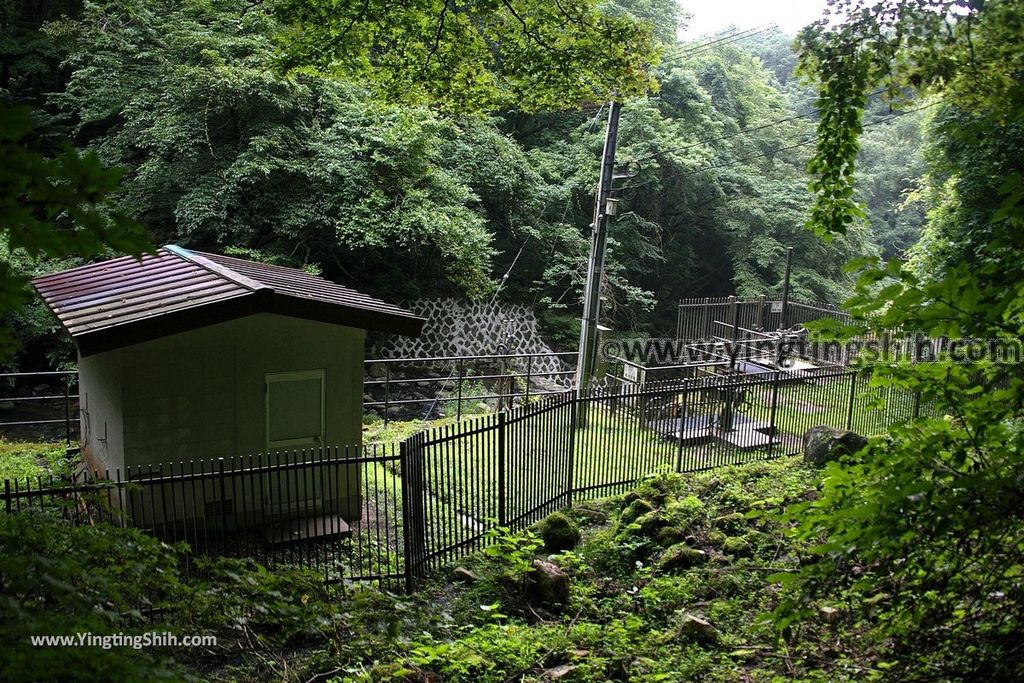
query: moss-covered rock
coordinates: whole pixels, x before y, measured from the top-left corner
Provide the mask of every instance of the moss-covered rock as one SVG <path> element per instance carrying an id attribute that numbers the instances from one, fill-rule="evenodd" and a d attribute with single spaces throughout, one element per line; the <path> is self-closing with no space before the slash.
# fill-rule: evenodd
<path id="1" fill-rule="evenodd" d="M 667 549 L 659 559 L 656 567 L 662 572 L 668 573 L 690 568 L 707 562 L 707 554 L 702 550 L 691 547 L 684 543 L 679 543 Z"/>
<path id="2" fill-rule="evenodd" d="M 543 519 L 539 525 L 539 534 L 543 540 L 545 548 L 551 552 L 560 552 L 573 549 L 580 543 L 581 534 L 577 524 L 562 512 L 556 512 Z"/>
<path id="3" fill-rule="evenodd" d="M 857 452 L 867 446 L 867 438 L 850 431 L 836 429 L 825 426 L 817 426 L 810 428 L 803 436 L 803 454 L 805 462 L 815 466 L 822 466 L 826 463 Z"/>
<path id="4" fill-rule="evenodd" d="M 573 508 L 574 515 L 585 525 L 600 525 L 608 522 L 608 513 L 602 508 L 595 506 L 584 506 Z"/>
<path id="5" fill-rule="evenodd" d="M 653 504 L 642 498 L 637 498 L 628 504 L 623 510 L 620 516 L 620 521 L 625 524 L 631 524 L 640 517 L 653 511 L 654 509 Z"/>
<path id="6" fill-rule="evenodd" d="M 752 554 L 753 549 L 749 541 L 743 537 L 728 537 L 722 545 L 722 550 L 727 554 L 739 557 L 744 557 Z"/>
<path id="7" fill-rule="evenodd" d="M 643 536 L 649 538 L 655 538 L 658 533 L 664 528 L 669 525 L 669 521 L 662 512 L 656 510 L 647 513 L 636 519 L 634 523 L 639 526 L 639 533 Z"/>
<path id="8" fill-rule="evenodd" d="M 706 521 L 707 515 L 707 510 L 705 505 L 700 499 L 693 495 L 688 495 L 671 501 L 666 507 L 666 511 L 677 525 L 685 527 L 689 527 Z"/>
<path id="9" fill-rule="evenodd" d="M 636 492 L 642 497 L 658 505 L 662 505 L 668 499 L 674 488 L 674 482 L 664 477 L 656 477 L 646 480 L 639 485 Z"/>
<path id="10" fill-rule="evenodd" d="M 747 520 L 742 512 L 734 512 L 717 517 L 712 521 L 712 525 L 717 529 L 728 532 L 739 533 L 745 531 L 747 527 Z"/>
<path id="11" fill-rule="evenodd" d="M 685 612 L 680 619 L 679 628 L 680 637 L 706 644 L 710 644 L 718 641 L 718 631 L 709 621 L 699 616 Z"/>
<path id="12" fill-rule="evenodd" d="M 754 550 L 773 543 L 773 538 L 770 534 L 757 530 L 751 529 L 743 537 Z"/>
<path id="13" fill-rule="evenodd" d="M 711 530 L 707 535 L 707 539 L 708 543 L 717 547 L 722 547 L 725 542 L 729 537 L 724 531 L 718 530 Z"/>
<path id="14" fill-rule="evenodd" d="M 687 539 L 690 534 L 684 529 L 674 526 L 665 526 L 656 533 L 655 540 L 659 546 L 666 548 L 679 543 Z"/>

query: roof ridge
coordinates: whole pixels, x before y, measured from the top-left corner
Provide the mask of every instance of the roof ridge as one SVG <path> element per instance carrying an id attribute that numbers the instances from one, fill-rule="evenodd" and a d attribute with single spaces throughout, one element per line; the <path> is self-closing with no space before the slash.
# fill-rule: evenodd
<path id="1" fill-rule="evenodd" d="M 191 262 L 219 276 L 235 283 L 252 291 L 263 290 L 273 290 L 274 288 L 266 284 L 257 281 L 220 264 L 216 263 L 197 253 L 174 244 L 167 244 L 162 248 L 178 257 Z"/>

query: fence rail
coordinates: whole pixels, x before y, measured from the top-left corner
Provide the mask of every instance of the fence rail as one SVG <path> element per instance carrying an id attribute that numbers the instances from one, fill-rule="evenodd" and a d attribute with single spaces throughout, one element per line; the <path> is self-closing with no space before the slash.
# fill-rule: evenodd
<path id="1" fill-rule="evenodd" d="M 740 327 L 764 330 L 786 329 L 824 318 L 831 318 L 847 322 L 851 319 L 848 313 L 833 305 L 790 298 L 784 306 L 783 301 L 763 296 L 742 298 L 734 297 L 715 297 L 693 298 L 680 300 L 677 309 L 676 340 L 696 340 L 707 339 L 721 333 L 715 321 L 735 323 Z"/>
<path id="2" fill-rule="evenodd" d="M 30 510 L 59 516 L 73 523 L 131 524 L 168 541 L 186 541 L 191 547 L 186 566 L 198 555 L 247 555 L 267 564 L 300 566 L 322 571 L 325 581 L 368 580 L 409 589 L 427 573 L 484 546 L 494 528 L 524 529 L 553 511 L 581 500 L 622 492 L 653 473 L 694 471 L 799 452 L 805 430 L 818 424 L 870 434 L 935 410 L 910 391 L 869 386 L 866 376 L 844 369 L 829 369 L 799 377 L 780 371 L 767 376 L 710 375 L 677 381 L 598 389 L 579 399 L 570 391 L 544 396 L 523 406 L 422 431 L 401 444 L 340 447 L 135 467 L 61 479 L 5 481 L 0 503 L 9 515 Z"/>
<path id="3" fill-rule="evenodd" d="M 424 419 L 443 416 L 454 416 L 461 420 L 471 404 L 483 401 L 496 401 L 496 409 L 500 411 L 516 403 L 525 404 L 538 397 L 564 391 L 574 382 L 577 352 L 546 352 L 455 356 L 388 358 L 367 359 L 364 363 L 364 386 L 370 400 L 364 401 L 364 409 L 379 412 L 386 423 L 396 415 L 407 414 Z"/>
<path id="4" fill-rule="evenodd" d="M 52 439 L 60 435 L 69 445 L 78 439 L 79 431 L 78 407 L 79 397 L 77 393 L 78 373 L 73 371 L 53 371 L 0 373 L 0 435 L 10 438 L 24 438 L 33 440 Z"/>

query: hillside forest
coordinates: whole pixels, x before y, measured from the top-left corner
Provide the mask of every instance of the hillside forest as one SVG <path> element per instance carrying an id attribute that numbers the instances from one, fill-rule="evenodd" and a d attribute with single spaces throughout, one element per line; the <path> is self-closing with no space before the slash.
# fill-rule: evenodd
<path id="1" fill-rule="evenodd" d="M 555 348 L 571 349 L 576 342 L 592 214 L 607 108 L 561 89 L 553 103 L 525 96 L 479 105 L 462 90 L 418 98 L 393 96 L 368 77 L 303 66 L 291 69 L 285 58 L 316 62 L 288 40 L 289 9 L 240 0 L 57 2 L 5 1 L 0 18 L 4 45 L 0 95 L 6 103 L 31 106 L 30 147 L 51 154 L 69 142 L 122 174 L 104 209 L 137 221 L 151 245 L 168 243 L 312 269 L 329 278 L 396 302 L 435 297 L 492 298 L 535 306 Z M 856 195 L 867 215 L 846 233 L 826 243 L 804 228 L 811 200 L 807 165 L 815 146 L 815 89 L 797 74 L 794 38 L 770 27 L 681 42 L 677 37 L 687 10 L 671 0 L 617 0 L 604 10 L 649 26 L 648 47 L 656 59 L 639 91 L 623 108 L 619 139 L 619 212 L 611 227 L 603 316 L 615 329 L 660 334 L 674 330 L 676 302 L 682 297 L 779 293 L 787 247 L 794 248 L 793 296 L 833 303 L 841 302 L 852 282 L 841 266 L 856 256 L 901 256 L 919 240 L 926 213 L 923 129 L 931 119 L 920 103 L 870 96 L 858 160 Z M 51 316 L 36 303 L 7 314 L 6 328 L 16 330 L 16 353 L 5 361 L 10 369 L 46 369 L 72 360 L 72 350 Z M 27 277 L 73 265 L 82 257 L 28 259 L 23 251 L 0 245 L 14 270 Z"/>
<path id="2" fill-rule="evenodd" d="M 73 349 L 27 287 L 30 277 L 117 253 L 140 254 L 165 242 L 301 267 L 396 302 L 451 295 L 532 304 L 556 348 L 575 345 L 606 102 L 622 101 L 617 215 L 610 227 L 604 317 L 616 329 L 661 334 L 673 329 L 675 303 L 681 297 L 779 292 L 786 249 L 794 249 L 793 296 L 841 303 L 851 318 L 815 328 L 838 339 L 904 330 L 932 340 L 970 343 L 983 353 L 959 358 L 940 345 L 933 358 L 850 367 L 850 377 L 869 383 L 875 409 L 899 392 L 915 397 L 911 416 L 852 435 L 853 381 L 844 437 L 857 443 L 826 462 L 805 458 L 752 456 L 735 466 L 644 473 L 616 495 L 572 504 L 529 529 L 491 528 L 481 550 L 428 577 L 418 594 L 402 595 L 353 579 L 328 590 L 319 575 L 296 565 L 270 569 L 253 560 L 190 556 L 186 544 L 165 544 L 141 529 L 94 520 L 70 525 L 64 509 L 12 511 L 10 481 L 0 525 L 0 678 L 7 680 L 586 681 L 1024 681 L 1024 34 L 1024 4 L 1017 0 L 828 0 L 828 13 L 792 37 L 765 28 L 680 41 L 688 7 L 669 0 L 414 0 L 397 4 L 381 0 L 0 0 L 0 353 L 6 368 L 32 370 L 71 363 Z M 188 651 L 36 647 L 29 639 L 40 634 L 130 632 L 154 627 L 217 636 L 219 645 Z M 16 478 L 70 467 L 63 444 L 0 444 L 0 460 Z M 556 611 L 523 592 L 538 578 L 538 561 L 565 578 Z M 395 443 L 425 428 L 418 422 L 366 425 L 365 443 Z M 392 475 L 423 477 L 416 466 Z"/>

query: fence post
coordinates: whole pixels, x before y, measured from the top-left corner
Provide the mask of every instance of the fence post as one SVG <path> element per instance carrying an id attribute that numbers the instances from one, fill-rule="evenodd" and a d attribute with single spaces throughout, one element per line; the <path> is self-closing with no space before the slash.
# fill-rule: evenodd
<path id="1" fill-rule="evenodd" d="M 920 389 L 916 389 L 918 390 L 914 390 L 913 407 L 912 418 L 916 419 L 920 417 L 920 409 L 921 393 Z"/>
<path id="2" fill-rule="evenodd" d="M 226 505 L 226 488 L 224 472 L 224 457 L 218 458 L 218 475 L 220 499 L 221 537 L 223 545 L 226 547 L 226 541 L 227 527 L 226 520 L 227 516 Z"/>
<path id="3" fill-rule="evenodd" d="M 459 376 L 457 390 L 457 421 L 461 422 L 461 417 L 463 394 L 463 386 L 465 374 L 465 358 L 460 357 L 458 365 L 458 374 Z"/>
<path id="4" fill-rule="evenodd" d="M 524 406 L 529 404 L 530 391 L 530 387 L 532 372 L 532 366 L 533 356 L 527 356 L 527 361 L 526 384 L 525 391 Z"/>
<path id="5" fill-rule="evenodd" d="M 728 300 L 729 306 L 729 323 L 731 327 L 731 337 L 730 335 L 731 345 L 729 351 L 730 362 L 729 369 L 731 371 L 735 370 L 735 363 L 738 353 L 737 347 L 738 333 L 738 318 L 737 297 L 731 295 Z"/>
<path id="6" fill-rule="evenodd" d="M 846 427 L 847 431 L 852 430 L 852 426 L 856 388 L 856 381 L 857 375 L 854 371 L 851 375 L 850 393 L 849 391 L 847 414 Z"/>
<path id="7" fill-rule="evenodd" d="M 682 473 L 683 455 L 684 446 L 683 441 L 683 432 L 686 422 L 686 417 L 688 396 L 688 392 L 685 383 L 682 394 L 682 400 L 680 412 L 678 436 L 677 441 L 677 460 L 675 469 L 676 473 Z"/>
<path id="8" fill-rule="evenodd" d="M 391 363 L 385 363 L 385 380 L 384 403 L 385 414 L 384 417 L 384 425 L 387 426 L 389 421 L 390 385 L 390 371 Z"/>
<path id="9" fill-rule="evenodd" d="M 568 475 L 567 498 L 567 507 L 571 507 L 573 503 L 576 435 L 577 404 L 581 399 L 574 394 L 576 393 L 569 391 L 569 400 L 567 404 L 570 408 L 570 420 L 568 446 Z"/>
<path id="10" fill-rule="evenodd" d="M 405 575 L 406 591 L 412 594 L 425 556 L 425 521 L 422 488 L 423 432 L 400 443 L 400 460 L 402 495 L 402 510 L 405 560 Z"/>
<path id="11" fill-rule="evenodd" d="M 71 428 L 70 411 L 70 375 L 67 373 L 64 374 L 64 394 L 65 416 L 66 446 L 70 447 L 71 442 L 70 437 Z"/>
<path id="12" fill-rule="evenodd" d="M 779 395 L 782 371 L 778 364 L 781 357 L 776 353 L 776 366 L 773 373 L 771 389 L 770 410 L 770 433 L 768 457 L 770 458 L 774 456 L 775 445 L 777 440 L 781 443 L 781 437 L 778 437 L 780 431 L 777 424 L 778 420 L 778 407 Z"/>
<path id="13" fill-rule="evenodd" d="M 506 506 L 506 413 L 502 411 L 497 413 L 497 451 L 498 489 L 498 522 L 499 526 L 505 526 L 507 521 Z"/>
<path id="14" fill-rule="evenodd" d="M 12 510 L 12 503 L 11 490 L 10 479 L 5 479 L 5 505 L 7 514 L 11 514 Z"/>

